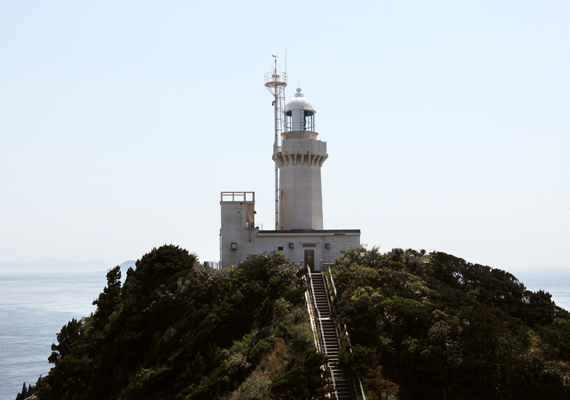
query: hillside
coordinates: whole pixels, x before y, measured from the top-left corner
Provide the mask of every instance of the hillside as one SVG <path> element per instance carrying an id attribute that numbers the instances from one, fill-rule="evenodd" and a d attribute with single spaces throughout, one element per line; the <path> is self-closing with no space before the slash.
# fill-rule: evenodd
<path id="1" fill-rule="evenodd" d="M 315 352 L 310 325 L 304 310 L 304 284 L 296 267 L 278 254 L 254 256 L 237 267 L 220 271 L 201 266 L 193 254 L 174 246 L 164 246 L 150 252 L 137 261 L 135 270 L 129 269 L 123 287 L 120 281 L 120 266 L 107 273 L 107 285 L 96 301 L 97 309 L 94 314 L 78 321 L 72 319 L 59 333 L 49 360 L 54 366 L 26 395 L 34 394 L 41 400 L 92 399 L 230 399 L 263 398 L 285 399 L 296 398 L 323 398 L 325 382 L 319 375 L 323 357 Z"/>
<path id="2" fill-rule="evenodd" d="M 107 285 L 96 301 L 97 312 L 78 321 L 72 320 L 59 332 L 50 360 L 55 367 L 17 400 L 33 393 L 40 399 L 325 399 L 330 387 L 320 373 L 324 357 L 315 351 L 305 304 L 303 272 L 278 253 L 253 256 L 238 266 L 221 271 L 200 266 L 195 255 L 174 246 L 163 246 L 143 256 L 121 284 L 119 266 L 107 273 Z M 337 321 L 346 324 L 353 350 L 349 351 L 345 336 L 340 364 L 349 376 L 361 375 L 368 399 L 570 399 L 570 315 L 552 302 L 549 293 L 527 291 L 522 283 L 505 271 L 466 262 L 448 254 L 396 249 L 384 254 L 360 247 L 346 250 L 331 273 L 337 294 L 334 303 Z"/>
<path id="3" fill-rule="evenodd" d="M 332 272 L 338 295 L 336 303 L 337 321 L 346 324 L 354 352 L 344 351 L 342 363 L 345 369 L 361 375 L 369 392 L 391 394 L 402 399 L 570 399 L 570 325 L 568 312 L 556 306 L 548 293 L 527 291 L 522 283 L 508 272 L 467 262 L 462 259 L 440 252 L 430 253 L 398 249 L 382 255 L 376 248 L 369 250 L 359 248 L 347 250 Z"/>

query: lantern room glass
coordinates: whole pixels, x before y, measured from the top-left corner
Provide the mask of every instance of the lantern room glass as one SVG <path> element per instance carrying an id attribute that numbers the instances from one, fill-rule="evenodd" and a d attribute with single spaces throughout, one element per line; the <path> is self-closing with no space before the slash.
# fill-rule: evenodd
<path id="1" fill-rule="evenodd" d="M 314 122 L 314 112 L 305 110 L 304 113 L 304 125 L 303 130 L 308 131 L 315 131 Z"/>

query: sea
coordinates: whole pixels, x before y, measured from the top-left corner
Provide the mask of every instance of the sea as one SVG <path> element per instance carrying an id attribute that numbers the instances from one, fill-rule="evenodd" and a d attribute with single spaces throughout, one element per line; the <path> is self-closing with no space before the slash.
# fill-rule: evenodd
<path id="1" fill-rule="evenodd" d="M 103 289 L 106 283 L 106 271 L 76 273 L 72 272 L 47 273 L 29 272 L 4 272 L 0 271 L 0 400 L 14 400 L 24 382 L 35 384 L 39 376 L 47 374 L 51 366 L 47 360 L 51 352 L 52 343 L 57 342 L 56 335 L 65 324 L 73 318 L 79 319 L 92 313 L 95 309 L 92 303 Z M 565 309 L 570 310 L 570 269 L 543 269 L 539 272 L 524 270 L 512 273 L 530 290 L 545 290 L 551 294 L 555 303 Z"/>
<path id="2" fill-rule="evenodd" d="M 39 376 L 47 374 L 51 366 L 47 360 L 51 353 L 51 343 L 57 343 L 56 335 L 67 322 L 73 318 L 79 319 L 90 314 L 96 309 L 92 304 L 106 284 L 106 270 L 97 272 L 72 273 L 68 272 L 50 273 L 0 273 L 0 400 L 13 400 L 21 390 L 24 382 L 35 384 Z"/>

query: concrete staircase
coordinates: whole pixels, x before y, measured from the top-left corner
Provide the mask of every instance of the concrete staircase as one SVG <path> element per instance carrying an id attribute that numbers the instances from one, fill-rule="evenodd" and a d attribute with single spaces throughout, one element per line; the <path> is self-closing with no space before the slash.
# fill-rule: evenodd
<path id="1" fill-rule="evenodd" d="M 333 374 L 337 396 L 337 400 L 357 400 L 357 398 L 353 393 L 350 380 L 344 376 L 338 367 L 339 351 L 339 336 L 333 319 L 331 313 L 330 298 L 327 291 L 326 281 L 323 274 L 319 273 L 311 273 L 312 289 L 312 296 L 314 299 L 319 313 L 314 314 L 315 325 L 320 327 L 322 324 L 322 333 L 323 351 L 327 356 L 329 360 L 332 374 Z"/>

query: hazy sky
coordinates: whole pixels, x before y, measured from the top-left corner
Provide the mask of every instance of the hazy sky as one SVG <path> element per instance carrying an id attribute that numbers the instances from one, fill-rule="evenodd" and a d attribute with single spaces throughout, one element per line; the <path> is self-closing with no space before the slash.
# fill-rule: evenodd
<path id="1" fill-rule="evenodd" d="M 257 223 L 273 229 L 272 97 L 263 86 L 263 76 L 272 66 L 272 54 L 278 54 L 282 70 L 287 46 L 288 98 L 292 97 L 299 80 L 306 96 L 317 108 L 316 123 L 320 139 L 328 142 L 329 158 L 322 167 L 324 222 L 326 229 L 361 229 L 363 242 L 385 251 L 397 247 L 444 251 L 471 261 L 513 271 L 520 268 L 569 267 L 570 215 L 570 2 L 566 1 L 300 1 L 278 2 L 256 1 L 134 1 L 7 1 L 0 3 L 0 261 L 27 261 L 48 258 L 121 262 L 138 258 L 156 246 L 171 242 L 197 253 L 201 260 L 219 260 L 220 191 L 256 191 Z"/>

